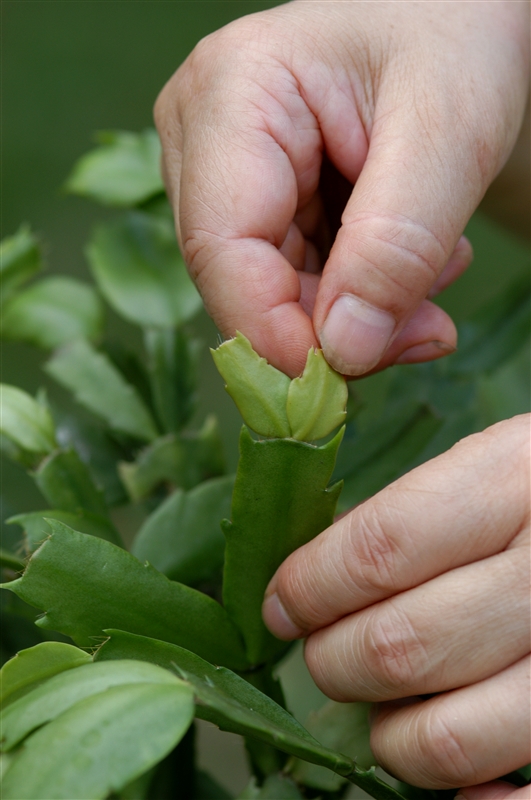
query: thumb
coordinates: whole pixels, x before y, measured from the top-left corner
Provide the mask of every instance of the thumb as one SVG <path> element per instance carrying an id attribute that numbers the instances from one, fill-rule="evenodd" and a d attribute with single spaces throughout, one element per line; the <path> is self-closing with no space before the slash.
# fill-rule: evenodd
<path id="1" fill-rule="evenodd" d="M 346 375 L 358 375 L 373 369 L 382 359 L 391 344 L 409 322 L 440 276 L 484 190 L 485 174 L 469 165 L 478 163 L 469 140 L 461 145 L 443 131 L 436 137 L 426 129 L 426 124 L 413 118 L 410 109 L 406 118 L 398 120 L 387 114 L 380 115 L 381 125 L 373 128 L 367 159 L 343 214 L 342 222 L 319 285 L 314 312 L 314 326 L 327 360 L 336 369 Z M 438 309 L 433 316 L 433 329 L 427 339 L 445 343 L 445 337 L 453 328 L 446 314 Z M 348 164 L 335 163 L 341 172 L 348 168 Z"/>

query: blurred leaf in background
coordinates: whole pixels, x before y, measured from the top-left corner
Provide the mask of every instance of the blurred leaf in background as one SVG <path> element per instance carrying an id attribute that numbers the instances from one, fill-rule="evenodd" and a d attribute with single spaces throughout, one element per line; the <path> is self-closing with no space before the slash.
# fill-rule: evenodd
<path id="1" fill-rule="evenodd" d="M 115 310 L 126 319 L 142 326 L 167 327 L 178 326 L 195 315 L 201 306 L 200 297 L 188 275 L 184 262 L 177 245 L 173 223 L 166 219 L 136 212 L 107 225 L 98 227 L 87 248 L 87 255 L 96 281 L 104 297 Z"/>
<path id="2" fill-rule="evenodd" d="M 40 247 L 38 240 L 27 225 L 21 225 L 17 233 L 2 240 L 0 247 L 0 305 L 3 306 L 16 289 L 40 272 L 43 266 Z"/>
<path id="3" fill-rule="evenodd" d="M 53 276 L 42 280 L 16 295 L 3 307 L 0 322 L 0 334 L 3 338 L 27 342 L 47 349 L 51 349 L 78 338 L 97 339 L 101 336 L 103 328 L 103 309 L 99 298 L 93 287 L 69 277 Z"/>
<path id="4" fill-rule="evenodd" d="M 66 191 L 98 201 L 105 205 L 124 207 L 133 207 L 150 199 L 164 190 L 160 169 L 161 150 L 159 138 L 153 129 L 148 129 L 139 134 L 119 131 L 105 131 L 97 134 L 96 139 L 100 146 L 84 156 L 77 162 L 64 187 Z"/>

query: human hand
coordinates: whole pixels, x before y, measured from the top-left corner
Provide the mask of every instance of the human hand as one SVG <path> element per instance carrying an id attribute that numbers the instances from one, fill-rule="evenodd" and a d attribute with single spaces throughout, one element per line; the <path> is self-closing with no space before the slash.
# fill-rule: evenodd
<path id="1" fill-rule="evenodd" d="M 511 152 L 524 110 L 528 67 L 527 2 L 424 3 L 299 1 L 240 19 L 201 41 L 163 90 L 156 104 L 156 120 L 164 150 L 164 170 L 182 249 L 207 308 L 224 335 L 232 336 L 238 328 L 273 365 L 293 376 L 301 373 L 309 347 L 321 343 L 328 361 L 342 373 L 356 375 L 397 362 L 407 363 L 436 358 L 454 349 L 457 333 L 448 315 L 425 298 L 451 282 L 469 263 L 472 249 L 460 234 L 486 189 Z M 342 223 L 321 276 L 322 259 L 327 255 L 324 206 L 319 187 L 323 153 L 354 189 L 344 211 Z"/>
<path id="2" fill-rule="evenodd" d="M 530 509 L 529 478 L 529 416 L 521 415 L 462 440 L 448 452 L 413 470 L 349 513 L 286 560 L 271 581 L 263 608 L 264 620 L 274 634 L 285 640 L 308 636 L 304 655 L 311 675 L 325 694 L 338 701 L 376 701 L 379 709 L 372 725 L 371 747 L 379 763 L 392 774 L 412 784 L 429 788 L 471 786 L 490 781 L 531 761 L 529 714 L 530 592 L 529 535 Z M 485 800 L 507 796 L 485 787 L 462 792 L 468 800 Z M 507 795 L 514 800 L 529 800 L 529 786 L 526 794 Z M 436 693 L 427 700 L 418 696 Z"/>

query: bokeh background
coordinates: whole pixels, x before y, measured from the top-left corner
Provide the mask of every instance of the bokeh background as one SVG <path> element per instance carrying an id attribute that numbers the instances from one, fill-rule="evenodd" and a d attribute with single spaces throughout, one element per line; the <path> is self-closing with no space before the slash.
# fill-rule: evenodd
<path id="1" fill-rule="evenodd" d="M 82 250 L 95 221 L 105 216 L 105 211 L 83 200 L 66 195 L 61 188 L 75 160 L 90 148 L 94 131 L 110 129 L 140 130 L 152 124 L 152 106 L 160 88 L 202 37 L 238 17 L 278 5 L 264 0 L 75 0 L 2 0 L 2 49 L 1 237 L 13 234 L 22 222 L 29 222 L 45 243 L 49 270 L 90 280 Z M 527 240 L 495 222 L 486 212 L 496 211 L 497 198 L 491 198 L 466 229 L 477 255 L 470 271 L 445 293 L 440 302 L 459 322 L 498 293 L 516 277 L 530 272 Z M 202 372 L 201 416 L 213 407 L 221 418 L 229 465 L 233 469 L 237 460 L 236 435 L 240 422 L 206 352 Z M 1 353 L 2 382 L 17 384 L 32 392 L 47 382 L 39 367 L 43 355 L 29 346 L 5 344 Z M 35 489 L 21 470 L 2 460 L 1 474 L 2 518 L 43 505 Z M 508 391 L 504 399 L 505 416 L 529 408 L 529 362 L 524 358 L 508 374 Z M 293 701 L 300 715 L 317 700 L 308 677 L 301 673 L 300 658 L 287 665 L 286 674 L 298 688 Z M 233 789 L 241 788 L 244 755 L 233 750 L 228 763 L 224 749 L 217 752 L 223 781 Z M 511 223 L 526 218 L 508 183 L 501 187 L 505 221 L 521 232 L 524 226 Z M 216 345 L 216 328 L 204 314 L 195 323 L 207 345 Z M 206 731 L 206 749 L 226 746 Z M 121 322 L 110 313 L 108 325 L 119 336 Z"/>

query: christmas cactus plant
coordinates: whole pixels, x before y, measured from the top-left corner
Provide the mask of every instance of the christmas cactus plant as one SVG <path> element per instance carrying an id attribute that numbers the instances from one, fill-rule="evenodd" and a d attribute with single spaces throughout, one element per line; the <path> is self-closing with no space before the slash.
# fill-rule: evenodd
<path id="1" fill-rule="evenodd" d="M 120 216 L 97 227 L 86 250 L 96 287 L 65 276 L 39 277 L 42 261 L 40 243 L 26 226 L 1 244 L 1 336 L 7 341 L 26 342 L 48 352 L 44 372 L 74 398 L 40 391 L 35 398 L 16 386 L 2 385 L 0 426 L 3 454 L 26 470 L 42 496 L 43 508 L 17 514 L 8 521 L 23 532 L 23 549 L 2 550 L 3 586 L 2 753 L 2 797 L 6 800 L 59 800 L 111 798 L 206 800 L 231 797 L 195 760 L 194 717 L 244 737 L 253 777 L 239 798 L 342 798 L 354 783 L 374 798 L 434 798 L 445 793 L 414 789 L 377 772 L 368 741 L 367 704 L 327 704 L 312 715 L 306 728 L 292 715 L 276 672 L 289 647 L 272 636 L 261 621 L 261 605 L 266 585 L 285 557 L 333 523 L 334 514 L 368 497 L 413 465 L 441 452 L 462 436 L 482 427 L 481 396 L 496 383 L 498 371 L 526 342 L 529 294 L 518 286 L 463 327 L 461 351 L 446 363 L 407 368 L 380 386 L 376 417 L 361 388 L 349 395 L 345 381 L 328 366 L 320 351 L 310 350 L 303 375 L 291 380 L 258 356 L 242 333 L 213 350 L 214 362 L 243 418 L 236 475 L 227 474 L 216 415 L 197 419 L 199 344 L 188 325 L 201 306 L 178 249 L 158 170 L 159 144 L 153 130 L 141 134 L 106 133 L 97 148 L 78 162 L 66 186 L 70 191 L 122 209 Z M 103 301 L 141 333 L 141 349 L 105 339 Z M 133 536 L 114 509 L 129 505 L 145 513 Z M 12 647 L 22 626 L 23 649 Z M 26 624 L 37 608 L 36 627 Z"/>

